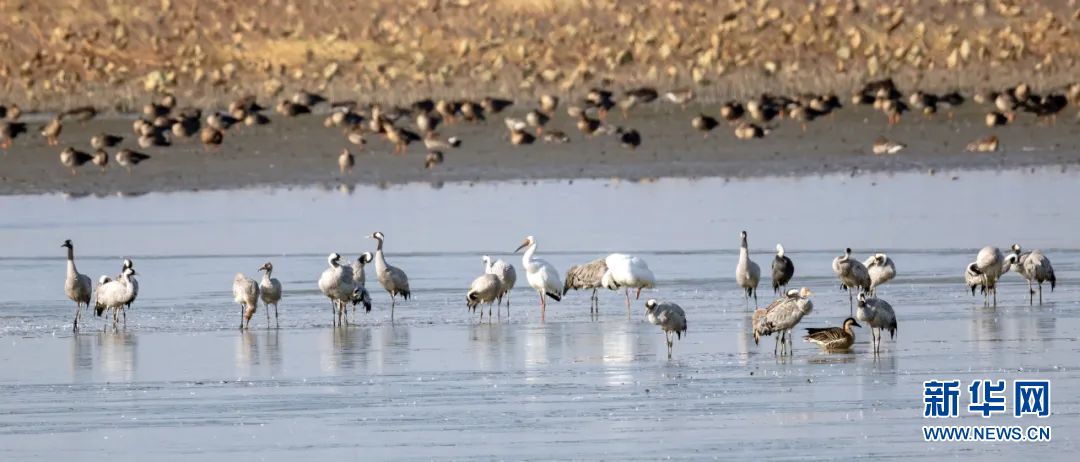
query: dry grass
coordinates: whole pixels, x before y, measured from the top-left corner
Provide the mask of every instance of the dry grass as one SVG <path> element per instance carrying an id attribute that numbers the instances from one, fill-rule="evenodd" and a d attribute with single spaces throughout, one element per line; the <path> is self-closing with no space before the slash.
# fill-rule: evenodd
<path id="1" fill-rule="evenodd" d="M 218 103 L 242 91 L 269 97 L 268 89 L 312 88 L 349 98 L 411 99 L 420 95 L 465 96 L 483 92 L 528 97 L 544 92 L 577 94 L 594 85 L 679 87 L 694 86 L 705 99 L 722 99 L 760 92 L 845 91 L 869 78 L 885 76 L 934 89 L 970 89 L 1028 81 L 1046 87 L 1068 84 L 1077 70 L 1077 12 L 1063 2 L 1035 3 L 994 0 L 912 0 L 876 2 L 858 0 L 657 2 L 646 0 L 444 0 L 343 2 L 327 0 L 15 0 L 0 3 L 0 101 L 20 103 L 28 108 L 52 108 L 85 103 L 126 106 L 147 98 L 146 75 L 159 70 L 167 78 L 154 91 L 173 91 L 188 99 Z"/>

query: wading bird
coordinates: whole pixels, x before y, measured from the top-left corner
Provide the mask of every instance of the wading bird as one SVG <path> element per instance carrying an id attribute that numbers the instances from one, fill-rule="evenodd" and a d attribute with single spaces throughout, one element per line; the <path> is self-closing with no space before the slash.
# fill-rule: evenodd
<path id="1" fill-rule="evenodd" d="M 659 302 L 654 299 L 650 299 L 645 303 L 647 318 L 651 324 L 659 326 L 665 334 L 668 355 L 668 359 L 671 359 L 674 339 L 672 338 L 673 334 L 681 340 L 681 336 L 687 331 L 687 323 L 684 310 L 678 305 L 670 302 Z"/>
<path id="2" fill-rule="evenodd" d="M 474 311 L 478 306 L 484 303 L 488 304 L 489 308 L 488 314 L 490 322 L 491 316 L 491 307 L 497 299 L 501 289 L 498 277 L 496 275 L 486 273 L 476 278 L 471 284 L 466 296 L 466 304 L 470 311 Z M 480 317 L 481 323 L 483 318 L 483 310 L 480 306 Z"/>
<path id="3" fill-rule="evenodd" d="M 753 297 L 755 304 L 755 308 L 758 304 L 757 299 L 757 288 L 760 278 L 760 269 L 758 265 L 749 258 L 747 239 L 747 235 L 746 231 L 741 231 L 740 236 L 741 240 L 739 253 L 739 257 L 735 273 L 736 281 L 740 287 L 744 290 L 744 301 L 748 305 L 749 299 Z"/>
<path id="4" fill-rule="evenodd" d="M 278 304 L 282 295 L 282 286 L 279 280 L 272 277 L 273 266 L 271 262 L 265 262 L 258 270 L 264 272 L 263 276 L 259 284 L 259 291 L 260 297 L 264 304 L 267 313 L 268 327 L 270 320 L 269 310 L 271 303 L 274 307 L 274 323 L 279 326 L 278 313 Z"/>
<path id="5" fill-rule="evenodd" d="M 493 262 L 489 256 L 483 255 L 482 260 L 484 265 L 485 273 L 495 275 L 499 281 L 500 290 L 497 301 L 497 307 L 501 304 L 503 297 L 505 297 L 508 316 L 509 316 L 510 300 L 510 292 L 516 283 L 516 269 L 510 264 L 500 259 Z"/>
<path id="6" fill-rule="evenodd" d="M 523 268 L 525 269 L 528 283 L 539 294 L 541 309 L 541 321 L 545 320 L 546 308 L 546 296 L 561 302 L 562 292 L 562 281 L 557 271 L 553 265 L 542 259 L 536 258 L 534 254 L 537 248 L 537 242 L 532 235 L 526 237 L 522 244 L 516 249 L 515 253 L 522 249 L 526 249 L 522 257 Z"/>
<path id="7" fill-rule="evenodd" d="M 896 274 L 896 269 L 893 261 L 886 253 L 877 253 L 867 259 L 864 263 L 870 278 L 869 294 L 876 296 L 876 288 L 881 285 L 892 280 Z"/>
<path id="8" fill-rule="evenodd" d="M 376 239 L 378 243 L 374 258 L 377 277 L 380 284 L 388 293 L 391 297 L 392 302 L 391 311 L 391 322 L 394 322 L 394 310 L 396 303 L 396 296 L 400 295 L 407 301 L 411 296 L 411 292 L 409 286 L 408 277 L 404 271 L 396 267 L 390 265 L 386 262 L 383 251 L 384 237 L 383 233 L 378 231 L 368 236 L 369 238 Z"/>
<path id="9" fill-rule="evenodd" d="M 1056 277 L 1052 266 L 1049 259 L 1045 256 L 1041 250 L 1037 250 L 1026 253 L 1021 253 L 1021 248 L 1019 244 L 1012 245 L 1013 255 L 1012 269 L 1021 275 L 1028 282 L 1029 292 L 1029 304 L 1033 306 L 1035 291 L 1033 283 L 1038 285 L 1038 292 L 1040 305 L 1043 303 L 1042 284 L 1049 281 L 1052 292 L 1056 285 Z"/>
<path id="10" fill-rule="evenodd" d="M 610 290 L 624 289 L 628 318 L 630 314 L 630 305 L 629 288 L 637 288 L 635 299 L 639 299 L 641 290 L 645 288 L 654 288 L 657 280 L 645 261 L 639 257 L 625 254 L 615 253 L 605 257 L 606 271 L 602 276 L 601 281 L 604 287 Z"/>
<path id="11" fill-rule="evenodd" d="M 91 298 L 92 283 L 89 277 L 77 271 L 74 258 L 74 250 L 72 240 L 65 240 L 61 247 L 67 248 L 67 254 L 66 273 L 64 290 L 67 297 L 76 303 L 76 308 L 73 323 L 73 331 L 77 331 L 82 309 L 84 307 L 88 308 Z"/>
<path id="12" fill-rule="evenodd" d="M 341 256 L 336 252 L 330 254 L 327 259 L 329 267 L 323 271 L 318 281 L 318 286 L 321 292 L 330 299 L 332 308 L 333 322 L 335 326 L 347 321 L 345 302 L 352 302 L 354 291 L 352 269 L 340 264 Z"/>
<path id="13" fill-rule="evenodd" d="M 789 289 L 779 298 L 771 303 L 767 307 L 755 310 L 752 319 L 752 327 L 755 344 L 758 344 L 761 336 L 777 335 L 774 346 L 774 354 L 777 354 L 777 347 L 783 345 L 780 354 L 786 353 L 791 354 L 791 331 L 804 317 L 812 312 L 813 304 L 810 298 L 813 294 L 808 288 L 803 287 L 799 289 Z"/>
<path id="14" fill-rule="evenodd" d="M 563 294 L 567 293 L 570 289 L 577 290 L 583 290 L 592 289 L 592 293 L 590 299 L 590 314 L 598 314 L 598 296 L 597 292 L 599 288 L 604 287 L 602 279 L 607 271 L 607 267 L 606 258 L 599 258 L 588 263 L 580 265 L 573 265 L 567 271 L 563 290 Z"/>
<path id="15" fill-rule="evenodd" d="M 241 317 L 240 330 L 250 326 L 250 319 L 256 311 L 259 297 L 259 286 L 255 280 L 247 277 L 242 273 L 237 273 L 234 278 L 232 289 L 234 297 L 234 301 L 240 305 L 241 309 Z"/>
<path id="16" fill-rule="evenodd" d="M 787 285 L 793 276 L 794 272 L 794 265 L 791 259 L 785 255 L 784 247 L 779 242 L 776 246 L 776 255 L 772 263 L 772 284 L 775 294 L 782 292 L 786 292 Z"/>
<path id="17" fill-rule="evenodd" d="M 856 292 L 865 292 L 870 290 L 871 281 L 868 270 L 864 264 L 851 257 L 851 249 L 846 247 L 844 255 L 834 258 L 832 264 L 832 268 L 835 274 L 841 282 L 841 288 L 847 291 L 849 295 L 849 307 L 852 315 L 854 315 L 854 299 Z"/>
<path id="18" fill-rule="evenodd" d="M 894 311 L 891 305 L 886 301 L 873 297 L 869 297 L 865 294 L 859 294 L 858 299 L 858 305 L 855 318 L 870 327 L 872 336 L 872 345 L 875 353 L 880 351 L 881 332 L 886 329 L 890 331 L 890 337 L 894 339 L 897 329 L 897 323 Z"/>

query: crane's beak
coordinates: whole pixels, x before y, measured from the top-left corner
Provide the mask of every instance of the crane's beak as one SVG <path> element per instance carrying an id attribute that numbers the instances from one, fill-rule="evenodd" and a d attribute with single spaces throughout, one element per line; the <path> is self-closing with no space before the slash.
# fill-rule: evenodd
<path id="1" fill-rule="evenodd" d="M 526 240 L 517 248 L 515 249 L 514 253 L 515 253 L 528 246 L 530 241 Z"/>

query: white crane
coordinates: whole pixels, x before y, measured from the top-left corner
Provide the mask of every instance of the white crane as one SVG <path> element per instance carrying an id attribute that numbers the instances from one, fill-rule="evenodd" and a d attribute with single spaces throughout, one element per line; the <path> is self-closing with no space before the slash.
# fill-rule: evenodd
<path id="1" fill-rule="evenodd" d="M 629 288 L 637 288 L 635 300 L 640 298 L 640 293 L 643 288 L 654 288 L 657 280 L 645 261 L 639 257 L 625 254 L 615 253 L 605 258 L 607 269 L 603 275 L 601 281 L 604 286 L 610 290 L 624 289 L 626 300 L 627 315 L 630 316 L 630 305 Z"/>
<path id="2" fill-rule="evenodd" d="M 278 313 L 278 304 L 282 296 L 282 286 L 279 280 L 272 277 L 273 266 L 271 262 L 265 262 L 258 270 L 264 272 L 263 276 L 259 284 L 259 291 L 260 297 L 264 304 L 267 314 L 268 326 L 270 319 L 269 309 L 271 304 L 274 306 L 274 323 L 279 326 Z"/>
<path id="3" fill-rule="evenodd" d="M 681 336 L 687 331 L 687 322 L 684 310 L 679 305 L 669 302 L 659 302 L 654 299 L 648 299 L 645 304 L 646 308 L 647 319 L 651 324 L 659 326 L 665 334 L 668 357 L 669 360 L 672 356 L 673 340 L 673 334 L 681 340 Z"/>
<path id="4" fill-rule="evenodd" d="M 500 259 L 493 262 L 489 256 L 483 255 L 482 260 L 486 274 L 493 274 L 498 278 L 500 287 L 500 292 L 497 299 L 497 306 L 501 305 L 502 299 L 505 295 L 507 303 L 507 312 L 509 317 L 510 299 L 510 292 L 516 283 L 516 270 L 511 264 Z"/>
<path id="5" fill-rule="evenodd" d="M 341 255 L 335 252 L 330 254 L 327 259 L 329 267 L 322 273 L 318 281 L 318 286 L 321 292 L 330 299 L 334 325 L 338 325 L 348 320 L 345 314 L 345 303 L 352 301 L 354 292 L 352 269 L 340 264 Z"/>
<path id="6" fill-rule="evenodd" d="M 76 303 L 76 308 L 73 323 L 73 331 L 77 331 L 82 309 L 84 307 L 88 308 L 91 299 L 92 283 L 89 277 L 77 271 L 74 259 L 74 254 L 73 245 L 71 240 L 65 240 L 61 247 L 67 248 L 67 265 L 64 289 L 66 296 Z"/>
<path id="7" fill-rule="evenodd" d="M 254 279 L 246 277 L 243 273 L 237 273 L 234 278 L 232 289 L 234 297 L 234 301 L 241 305 L 241 317 L 240 330 L 250 326 L 250 320 L 256 311 L 259 297 L 259 285 Z"/>
<path id="8" fill-rule="evenodd" d="M 545 295 L 557 301 L 561 301 L 562 292 L 562 281 L 558 272 L 553 265 L 542 259 L 536 258 L 534 254 L 537 248 L 537 242 L 532 235 L 526 237 L 522 244 L 514 252 L 526 248 L 522 258 L 523 267 L 526 272 L 527 280 L 530 286 L 537 291 L 540 298 L 541 312 L 541 320 L 545 320 L 546 308 L 546 302 Z"/>
<path id="9" fill-rule="evenodd" d="M 810 298 L 813 294 L 808 288 L 804 287 L 798 289 L 790 289 L 782 296 L 766 307 L 755 310 L 752 319 L 752 327 L 755 344 L 759 343 L 760 337 L 778 334 L 774 346 L 774 354 L 777 354 L 777 347 L 783 345 L 780 354 L 791 353 L 791 331 L 801 320 L 801 319 L 813 311 L 813 304 Z"/>
<path id="10" fill-rule="evenodd" d="M 876 287 L 890 281 L 895 278 L 896 272 L 895 266 L 893 261 L 886 253 L 877 253 L 866 259 L 864 265 L 867 269 L 870 281 L 869 295 L 876 296 Z"/>
<path id="11" fill-rule="evenodd" d="M 736 281 L 740 287 L 744 290 L 744 300 L 747 305 L 751 296 L 755 303 L 755 308 L 758 304 L 757 299 L 757 288 L 760 278 L 760 269 L 758 265 L 749 258 L 747 239 L 747 231 L 741 231 L 740 236 L 741 240 L 738 263 L 735 272 Z"/>
<path id="12" fill-rule="evenodd" d="M 391 322 L 394 322 L 394 308 L 396 304 L 396 296 L 400 295 L 407 301 L 411 296 L 411 292 L 409 286 L 408 277 L 404 271 L 396 267 L 390 265 L 386 262 L 383 251 L 384 237 L 383 233 L 377 231 L 368 237 L 377 240 L 378 244 L 374 258 L 377 276 L 380 284 L 390 295 L 392 300 L 391 313 Z"/>
<path id="13" fill-rule="evenodd" d="M 895 335 L 897 330 L 897 322 L 893 308 L 888 302 L 874 297 L 867 297 L 866 294 L 858 294 L 858 306 L 855 317 L 858 321 L 865 323 L 870 327 L 872 336 L 872 345 L 875 353 L 880 351 L 881 332 L 886 329 L 890 331 L 891 338 L 895 339 Z"/>
<path id="14" fill-rule="evenodd" d="M 491 317 L 491 306 L 497 299 L 501 291 L 501 286 L 498 277 L 494 274 L 489 274 L 485 273 L 474 280 L 471 284 L 466 296 L 466 305 L 472 312 L 478 306 L 483 303 L 488 304 L 489 308 L 489 322 Z M 483 318 L 483 310 L 481 306 L 480 311 L 480 317 L 481 323 Z"/>
<path id="15" fill-rule="evenodd" d="M 832 268 L 841 283 L 841 287 L 849 293 L 849 306 L 852 317 L 854 314 L 854 300 L 855 292 L 865 292 L 870 290 L 871 281 L 868 270 L 864 264 L 851 257 L 852 250 L 846 247 L 844 255 L 834 258 L 832 264 Z"/>

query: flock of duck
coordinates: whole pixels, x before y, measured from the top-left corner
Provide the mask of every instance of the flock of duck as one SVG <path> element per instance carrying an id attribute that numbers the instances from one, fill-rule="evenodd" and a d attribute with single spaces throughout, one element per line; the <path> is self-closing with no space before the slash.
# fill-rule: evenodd
<path id="1" fill-rule="evenodd" d="M 539 297 L 541 321 L 545 319 L 547 299 L 558 302 L 572 290 L 591 290 L 590 316 L 599 316 L 598 289 L 624 290 L 627 316 L 631 317 L 630 289 L 638 300 L 643 289 L 656 288 L 657 280 L 645 260 L 638 256 L 616 253 L 568 269 L 564 280 L 554 265 L 536 256 L 537 238 L 528 235 L 514 253 L 524 250 L 521 261 L 528 285 Z M 861 327 L 860 321 L 871 329 L 873 352 L 879 352 L 883 330 L 895 336 L 898 321 L 892 305 L 877 296 L 877 289 L 895 278 L 896 266 L 886 253 L 876 253 L 860 263 L 849 248 L 832 260 L 832 270 L 849 297 L 850 316 L 838 327 L 808 328 L 804 339 L 828 351 L 849 351 L 855 340 L 854 327 Z M 318 289 L 329 299 L 334 326 L 349 323 L 349 309 L 362 305 L 367 312 L 372 310 L 372 299 L 366 287 L 365 265 L 374 262 L 377 280 L 391 299 L 391 323 L 398 296 L 407 301 L 412 296 L 406 271 L 387 263 L 383 249 L 385 237 L 380 231 L 367 236 L 378 243 L 374 254 L 365 252 L 349 265 L 337 252 L 328 255 L 328 266 L 318 278 Z M 985 246 L 965 269 L 964 280 L 973 295 L 980 288 L 986 305 L 996 305 L 997 283 L 1006 272 L 1014 271 L 1028 281 L 1029 303 L 1034 304 L 1035 294 L 1043 302 L 1042 285 L 1048 281 L 1052 291 L 1057 282 L 1050 260 L 1039 250 L 1025 252 L 1015 243 L 1006 256 L 998 247 Z M 813 309 L 809 287 L 787 289 L 796 272 L 794 263 L 779 243 L 771 265 L 772 289 L 780 296 L 764 308 L 757 307 L 752 316 L 752 334 L 757 344 L 761 337 L 776 334 L 774 353 L 791 354 L 791 332 Z M 114 329 L 122 318 L 126 325 L 126 310 L 138 297 L 139 287 L 133 262 L 124 258 L 119 276 L 102 275 L 94 288 L 89 277 L 76 269 L 73 243 L 67 239 L 61 246 L 67 249 L 66 296 L 77 304 L 72 328 L 78 331 L 83 310 L 93 303 L 96 316 L 111 315 Z M 465 306 L 482 320 L 486 303 L 490 323 L 493 305 L 501 318 L 503 297 L 509 318 L 510 296 L 518 278 L 514 265 L 482 256 L 483 272 L 470 283 L 465 295 Z M 235 302 L 240 305 L 240 329 L 248 328 L 261 300 L 270 326 L 270 305 L 274 308 L 274 324 L 278 324 L 278 306 L 283 294 L 282 282 L 272 277 L 274 266 L 268 261 L 258 269 L 263 273 L 261 282 L 237 272 L 231 286 Z M 664 332 L 670 359 L 674 341 L 687 331 L 687 312 L 674 302 L 649 299 L 645 303 L 645 318 Z M 756 307 L 762 268 L 750 258 L 746 231 L 742 232 L 735 278 L 748 307 L 752 298 Z"/>
<path id="2" fill-rule="evenodd" d="M 312 114 L 319 105 L 330 107 L 324 126 L 342 130 L 345 140 L 362 150 L 370 136 L 382 136 L 397 155 L 406 153 L 410 144 L 422 141 L 425 148 L 424 167 L 429 169 L 443 163 L 445 151 L 462 146 L 461 138 L 439 136 L 438 127 L 458 122 L 480 123 L 516 104 L 513 100 L 491 97 L 475 100 L 421 99 L 407 106 L 386 107 L 377 103 L 362 105 L 354 101 L 330 101 L 322 95 L 300 90 L 289 98 L 280 100 L 273 108 L 279 115 L 288 118 Z M 177 140 L 195 137 L 208 149 L 223 144 L 227 131 L 236 126 L 261 126 L 272 122 L 254 96 L 246 96 L 232 101 L 226 110 L 214 110 L 205 115 L 200 108 L 178 107 L 177 97 L 167 94 L 146 105 L 132 127 L 139 149 L 166 148 Z M 718 117 L 701 113 L 692 118 L 689 126 L 707 136 L 725 121 L 739 140 L 766 137 L 783 118 L 798 122 L 805 132 L 809 123 L 844 107 L 836 93 L 784 96 L 765 93 L 743 101 L 731 100 L 719 105 Z M 566 112 L 583 136 L 612 135 L 625 147 L 636 148 L 642 144 L 642 134 L 635 129 L 607 123 L 609 110 L 617 108 L 625 115 L 636 107 L 662 99 L 683 108 L 695 100 L 694 90 L 678 89 L 662 93 L 650 86 L 625 90 L 620 97 L 607 88 L 593 88 L 579 101 L 566 106 Z M 975 102 L 993 105 L 984 118 L 989 128 L 1013 123 L 1019 110 L 1050 122 L 1070 103 L 1080 103 L 1080 84 L 1071 84 L 1060 92 L 1036 94 L 1026 82 L 998 91 L 983 91 L 972 95 Z M 888 78 L 867 83 L 852 93 L 851 104 L 871 106 L 883 114 L 889 125 L 900 123 L 903 115 L 913 110 L 931 118 L 943 108 L 951 119 L 954 109 L 968 100 L 958 92 L 935 94 L 917 90 L 905 98 L 893 80 Z M 520 117 L 505 117 L 506 137 L 512 145 L 529 145 L 540 139 L 550 143 L 567 143 L 571 137 L 563 131 L 545 128 L 561 106 L 558 95 L 544 95 Z M 60 152 L 60 163 L 75 174 L 79 167 L 90 162 L 104 170 L 109 162 L 108 149 L 121 146 L 125 137 L 102 132 L 90 138 L 91 153 L 69 145 Z M 58 146 L 65 120 L 85 121 L 99 114 L 96 108 L 87 106 L 61 111 L 39 130 L 50 146 Z M 28 130 L 18 106 L 0 106 L 0 147 L 7 150 L 15 139 Z M 114 155 L 115 162 L 130 171 L 150 155 L 122 147 Z M 1000 147 L 997 136 L 993 134 L 969 142 L 965 150 L 975 152 L 994 152 Z M 879 137 L 869 151 L 875 154 L 895 154 L 907 147 L 904 143 Z M 355 156 L 346 148 L 336 158 L 341 174 L 350 173 L 355 164 Z"/>

